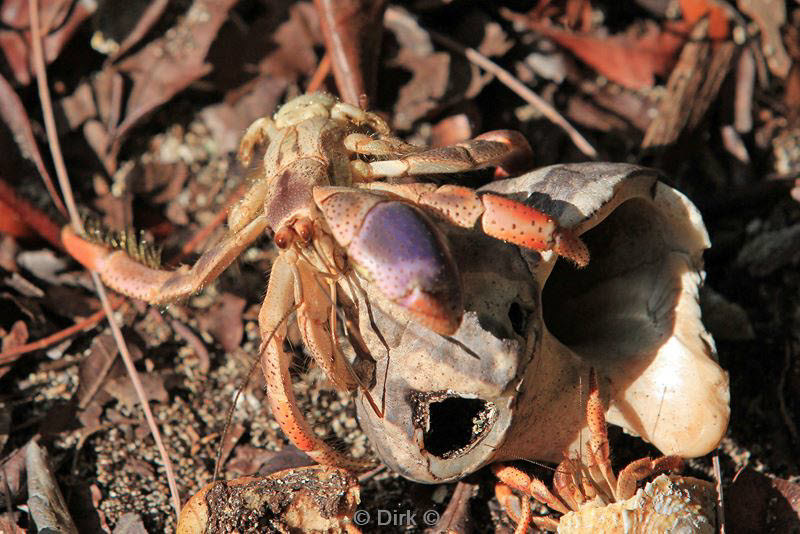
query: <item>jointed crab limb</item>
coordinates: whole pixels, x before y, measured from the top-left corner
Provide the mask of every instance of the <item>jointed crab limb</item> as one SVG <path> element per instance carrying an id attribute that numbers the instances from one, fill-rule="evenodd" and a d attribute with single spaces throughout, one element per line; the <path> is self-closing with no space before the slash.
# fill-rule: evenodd
<path id="1" fill-rule="evenodd" d="M 557 528 L 557 522 L 550 518 L 534 518 L 531 511 L 530 498 L 526 495 L 521 499 L 512 493 L 511 488 L 507 485 L 499 481 L 495 485 L 495 496 L 511 520 L 517 524 L 514 534 L 525 534 L 528 526 L 534 520 L 550 521 L 540 528 L 548 528 L 552 525 L 556 525 L 551 529 Z M 514 508 L 514 501 L 518 505 L 519 511 Z"/>
<path id="2" fill-rule="evenodd" d="M 250 164 L 253 155 L 257 146 L 265 144 L 271 138 L 279 134 L 275 125 L 274 121 L 267 117 L 262 117 L 253 122 L 247 129 L 240 142 L 237 156 L 240 162 L 246 167 Z"/>
<path id="3" fill-rule="evenodd" d="M 492 465 L 492 472 L 501 482 L 514 489 L 522 493 L 533 497 L 552 508 L 562 513 L 568 513 L 570 510 L 559 497 L 552 493 L 541 480 L 533 476 L 526 474 L 524 471 L 502 463 Z"/>
<path id="4" fill-rule="evenodd" d="M 261 348 L 261 361 L 267 387 L 269 402 L 275 418 L 292 443 L 319 463 L 338 466 L 353 470 L 362 470 L 368 468 L 371 464 L 348 457 L 334 450 L 313 432 L 298 407 L 293 391 L 289 370 L 291 355 L 286 353 L 283 348 L 286 332 L 286 324 L 280 324 L 283 315 L 294 303 L 298 282 L 291 266 L 284 257 L 280 257 L 274 262 L 267 292 L 267 296 L 259 314 L 259 325 L 262 336 L 266 336 L 275 328 L 276 334 L 266 340 L 266 344 Z M 299 302 L 298 315 L 308 312 L 304 308 L 309 303 Z M 299 319 L 301 323 L 308 324 L 307 319 Z M 309 340 L 304 337 L 304 341 L 308 344 Z"/>
<path id="5" fill-rule="evenodd" d="M 470 188 L 454 185 L 437 186 L 433 184 L 416 183 L 410 184 L 387 184 L 382 182 L 370 184 L 370 189 L 385 191 L 409 200 L 414 203 L 431 209 L 451 223 L 467 228 L 479 227 L 487 235 L 535 250 L 552 250 L 582 267 L 588 264 L 589 252 L 582 240 L 569 230 L 561 227 L 550 216 L 523 203 L 491 193 L 478 193 Z M 317 187 L 314 192 L 315 199 L 321 210 L 326 211 L 325 204 L 329 198 L 345 194 L 362 195 L 361 200 L 349 202 L 347 213 L 338 214 L 332 213 L 325 215 L 334 223 L 349 224 L 352 232 L 357 231 L 357 224 L 373 206 L 383 200 L 350 189 L 331 187 Z"/>
<path id="6" fill-rule="evenodd" d="M 352 162 L 351 167 L 356 181 L 367 182 L 389 177 L 398 177 L 412 175 L 464 172 L 496 165 L 513 155 L 530 151 L 526 141 L 524 146 L 518 148 L 516 144 L 477 138 L 450 146 L 425 150 L 400 142 L 379 139 L 374 141 L 363 135 L 345 137 L 345 145 L 357 153 L 373 156 L 390 155 L 399 155 L 398 159 L 392 159 L 367 163 L 359 160 Z"/>
<path id="7" fill-rule="evenodd" d="M 149 268 L 132 258 L 123 250 L 115 250 L 101 244 L 94 243 L 78 235 L 68 226 L 62 230 L 62 240 L 67 251 L 85 267 L 98 273 L 104 283 L 116 291 L 131 297 L 138 298 L 152 304 L 163 304 L 172 302 L 197 292 L 214 279 L 226 268 L 254 241 L 263 234 L 267 226 L 266 216 L 258 216 L 238 232 L 230 234 L 221 242 L 204 253 L 191 268 L 183 267 L 176 271 L 171 271 Z"/>
<path id="8" fill-rule="evenodd" d="M 640 518 L 635 518 L 631 510 L 637 509 L 635 504 L 628 505 L 628 500 L 637 495 L 637 483 L 650 475 L 673 469 L 679 469 L 684 462 L 678 456 L 664 456 L 656 459 L 644 458 L 632 462 L 616 476 L 612 471 L 604 409 L 599 392 L 595 373 L 592 368 L 589 379 L 590 388 L 587 404 L 587 422 L 591 436 L 589 442 L 589 466 L 580 461 L 567 458 L 559 464 L 553 478 L 554 493 L 548 489 L 543 482 L 517 468 L 501 464 L 493 465 L 492 470 L 501 482 L 527 496 L 531 496 L 551 508 L 569 517 L 568 524 L 573 526 L 585 520 L 591 524 L 591 510 L 596 510 L 611 504 L 624 511 L 622 520 L 627 526 L 644 524 Z M 669 509 L 676 501 L 670 496 L 663 496 L 660 509 L 654 514 L 668 516 L 673 512 Z M 555 530 L 565 522 L 541 522 L 534 517 L 530 520 L 542 527 Z M 501 493 L 496 490 L 499 500 L 504 503 L 509 500 L 504 489 Z M 521 519 L 519 527 L 524 527 Z"/>
<path id="9" fill-rule="evenodd" d="M 305 347 L 328 377 L 338 389 L 349 391 L 355 390 L 358 385 L 335 342 L 334 335 L 334 325 L 330 323 L 330 315 L 333 311 L 333 303 L 323 291 L 316 279 L 316 270 L 304 260 L 287 257 L 286 262 L 294 260 L 293 264 L 295 301 L 298 305 L 298 324 Z"/>
<path id="10" fill-rule="evenodd" d="M 614 474 L 611 464 L 605 412 L 599 393 L 595 371 L 591 368 L 589 379 L 589 395 L 587 401 L 587 423 L 590 432 L 589 451 L 592 460 L 589 466 L 590 470 L 598 471 L 610 489 L 613 500 L 618 501 L 626 500 L 634 495 L 638 482 L 652 475 L 663 472 L 682 468 L 684 462 L 680 457 L 672 455 L 660 457 L 656 459 L 642 458 L 627 465 L 618 475 Z M 593 478 L 600 480 L 595 471 Z"/>

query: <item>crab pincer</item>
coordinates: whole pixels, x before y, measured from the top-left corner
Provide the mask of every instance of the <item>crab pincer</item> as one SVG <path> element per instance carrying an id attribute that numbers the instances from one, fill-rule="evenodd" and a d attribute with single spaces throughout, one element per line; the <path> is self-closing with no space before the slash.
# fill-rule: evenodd
<path id="1" fill-rule="evenodd" d="M 463 307 L 460 282 L 457 269 L 442 234 L 422 210 L 408 203 L 391 199 L 384 196 L 343 188 L 326 187 L 315 189 L 314 198 L 329 223 L 332 234 L 339 244 L 344 247 L 356 270 L 375 283 L 386 298 L 405 309 L 424 325 L 441 334 L 449 335 L 455 332 L 461 322 Z"/>

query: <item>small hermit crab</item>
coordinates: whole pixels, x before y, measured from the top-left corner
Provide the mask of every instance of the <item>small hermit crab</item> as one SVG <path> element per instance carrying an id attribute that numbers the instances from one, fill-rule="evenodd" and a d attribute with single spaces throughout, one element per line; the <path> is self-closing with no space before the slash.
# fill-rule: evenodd
<path id="1" fill-rule="evenodd" d="M 589 252 L 580 239 L 542 212 L 497 193 L 479 193 L 463 186 L 426 183 L 389 183 L 381 180 L 423 175 L 464 172 L 512 161 L 530 149 L 521 134 L 505 131 L 493 132 L 456 145 L 431 150 L 410 145 L 391 135 L 389 127 L 380 116 L 343 103 L 324 93 L 304 94 L 285 104 L 272 118 L 260 118 L 249 127 L 240 144 L 239 159 L 247 167 L 259 146 L 265 149 L 256 178 L 228 217 L 229 235 L 203 254 L 193 266 L 167 271 L 145 266 L 125 253 L 64 228 L 63 240 L 70 253 L 88 268 L 97 271 L 104 282 L 121 293 L 153 303 L 167 303 L 200 291 L 260 236 L 270 233 L 281 252 L 272 267 L 266 297 L 258 318 L 262 337 L 261 362 L 273 415 L 292 442 L 318 462 L 354 469 L 365 468 L 364 463 L 341 455 L 314 434 L 296 405 L 289 375 L 290 356 L 284 351 L 287 318 L 295 308 L 304 346 L 337 389 L 367 389 L 338 346 L 336 304 L 356 300 L 361 284 L 356 272 L 377 288 L 383 310 L 403 315 L 440 334 L 450 336 L 459 326 L 463 313 L 461 280 L 447 243 L 434 220 L 479 230 L 495 238 L 538 250 L 552 250 L 583 267 L 589 260 Z"/>
<path id="2" fill-rule="evenodd" d="M 567 458 L 559 464 L 554 473 L 552 491 L 540 480 L 515 467 L 503 463 L 493 464 L 492 469 L 501 482 L 496 485 L 497 498 L 512 518 L 518 522 L 517 533 L 526 532 L 531 522 L 540 528 L 568 534 L 584 532 L 677 533 L 712 533 L 716 531 L 716 491 L 711 483 L 690 477 L 662 474 L 666 471 L 682 468 L 683 460 L 677 456 L 664 456 L 654 459 L 646 457 L 631 462 L 616 476 L 611 468 L 610 452 L 604 410 L 593 369 L 589 381 L 590 388 L 586 411 L 590 439 L 587 445 L 588 465 L 579 459 Z M 531 515 L 529 496 L 563 514 L 559 519 Z M 518 515 L 513 510 L 511 488 L 525 495 Z M 642 488 L 636 488 L 639 481 L 658 473 L 662 473 Z"/>

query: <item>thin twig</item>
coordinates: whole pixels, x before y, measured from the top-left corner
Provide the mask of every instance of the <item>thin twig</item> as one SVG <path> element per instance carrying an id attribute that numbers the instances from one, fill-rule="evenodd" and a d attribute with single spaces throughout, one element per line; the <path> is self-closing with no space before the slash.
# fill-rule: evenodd
<path id="1" fill-rule="evenodd" d="M 76 231 L 83 231 L 83 226 L 75 202 L 58 138 L 49 90 L 40 30 L 38 0 L 30 0 L 29 7 L 33 53 L 33 60 L 37 76 L 37 84 L 49 146 L 61 190 L 72 224 Z M 127 370 L 143 409 L 149 427 L 161 455 L 165 469 L 176 515 L 180 514 L 181 504 L 176 482 L 170 459 L 162 440 L 158 426 L 150 408 L 148 400 L 140 379 L 119 327 L 114 318 L 111 304 L 97 273 L 91 272 L 95 287 L 109 321 L 109 325 Z"/>
<path id="2" fill-rule="evenodd" d="M 74 334 L 92 327 L 104 319 L 106 314 L 105 310 L 99 310 L 88 317 L 78 322 L 73 325 L 48 336 L 26 344 L 17 346 L 1 353 L 0 354 L 0 365 L 6 365 L 13 362 L 21 355 L 32 351 L 46 348 L 61 341 Z M 121 298 L 112 303 L 113 310 L 119 307 L 123 301 Z"/>
<path id="3" fill-rule="evenodd" d="M 784 365 L 781 370 L 776 390 L 780 414 L 793 442 L 796 444 L 800 441 L 800 437 L 798 434 L 798 429 L 794 418 L 789 412 L 784 394 L 784 390 L 786 382 L 786 377 L 790 370 L 793 360 L 792 342 L 787 339 L 785 343 L 784 352 Z"/>
<path id="4" fill-rule="evenodd" d="M 307 87 L 306 92 L 314 92 L 318 91 L 330 73 L 331 67 L 330 53 L 326 52 L 317 67 Z"/>
<path id="5" fill-rule="evenodd" d="M 445 36 L 431 30 L 427 29 L 432 39 L 443 46 L 463 55 L 471 62 L 493 75 L 501 82 L 527 102 L 533 106 L 543 115 L 552 122 L 564 130 L 579 150 L 587 156 L 593 159 L 598 157 L 596 149 L 553 107 L 530 89 L 511 73 L 500 66 L 473 48 L 466 47 Z M 386 13 L 386 17 L 406 17 L 399 10 L 389 7 Z"/>
<path id="6" fill-rule="evenodd" d="M 724 503 L 722 477 L 718 450 L 712 457 L 713 470 L 716 483 L 717 501 L 717 516 L 719 528 L 718 529 L 718 534 L 725 534 L 725 526 Z"/>

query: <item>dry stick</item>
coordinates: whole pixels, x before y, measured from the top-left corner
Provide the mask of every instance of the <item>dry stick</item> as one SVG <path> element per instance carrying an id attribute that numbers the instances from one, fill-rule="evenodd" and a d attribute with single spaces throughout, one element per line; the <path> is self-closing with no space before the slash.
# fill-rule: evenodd
<path id="1" fill-rule="evenodd" d="M 446 37 L 431 30 L 427 30 L 430 34 L 433 40 L 445 47 L 463 55 L 471 62 L 493 75 L 500 81 L 524 100 L 535 107 L 545 117 L 565 131 L 577 148 L 588 157 L 595 159 L 599 156 L 595 149 L 556 109 L 530 89 L 512 74 L 473 48 L 466 47 Z M 386 16 L 394 16 L 396 12 L 390 8 Z"/>
<path id="2" fill-rule="evenodd" d="M 331 60 L 329 52 L 326 52 L 317 67 L 307 87 L 306 92 L 317 92 L 327 78 L 330 73 L 331 67 Z"/>
<path id="3" fill-rule="evenodd" d="M 16 360 L 21 355 L 32 351 L 46 348 L 76 333 L 90 328 L 102 320 L 106 315 L 105 310 L 100 310 L 73 325 L 51 335 L 33 342 L 18 346 L 1 353 L 0 354 L 0 366 L 9 364 Z M 111 305 L 113 310 L 119 307 L 124 300 L 119 299 Z"/>
<path id="4" fill-rule="evenodd" d="M 37 85 L 50 149 L 59 183 L 75 231 L 82 231 L 83 227 L 74 199 L 58 139 L 48 84 L 39 24 L 38 0 L 29 0 L 29 15 L 31 27 L 31 38 L 33 50 L 33 60 L 37 76 Z M 98 274 L 92 271 L 91 273 L 97 292 L 107 316 L 110 328 L 119 348 L 122 358 L 141 404 L 147 421 L 163 461 L 176 514 L 179 515 L 181 503 L 174 474 L 169 456 L 161 438 L 159 430 L 149 405 L 147 397 L 120 329 L 113 316 L 113 309 Z"/>
<path id="5" fill-rule="evenodd" d="M 721 469 L 719 459 L 719 454 L 717 450 L 713 455 L 712 459 L 717 496 L 716 505 L 717 503 L 718 533 L 721 534 L 725 534 L 725 526 L 724 503 Z"/>

